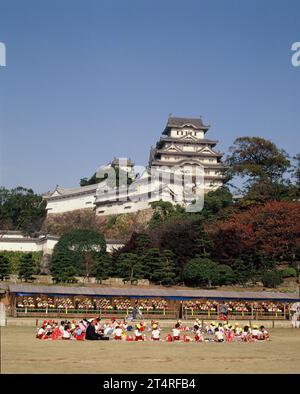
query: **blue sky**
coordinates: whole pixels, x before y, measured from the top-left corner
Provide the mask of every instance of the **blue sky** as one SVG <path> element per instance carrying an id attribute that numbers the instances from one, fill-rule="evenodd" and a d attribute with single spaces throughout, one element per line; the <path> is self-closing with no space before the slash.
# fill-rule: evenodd
<path id="1" fill-rule="evenodd" d="M 225 152 L 237 136 L 258 135 L 270 139 L 293 155 L 300 151 L 299 141 L 300 123 L 300 67 L 296 68 L 291 65 L 291 44 L 300 40 L 300 2 L 296 0 L 214 0 L 208 1 L 194 0 L 88 0 L 84 1 L 68 0 L 0 0 L 0 42 L 4 42 L 7 50 L 7 66 L 0 69 L 0 185 L 10 187 L 21 185 L 31 187 L 38 192 L 51 191 L 57 184 L 67 187 L 76 187 L 82 177 L 92 175 L 97 167 L 108 162 L 115 156 L 130 157 L 139 165 L 147 164 L 150 146 L 158 140 L 170 113 L 176 116 L 196 117 L 200 115 L 211 127 L 208 136 L 219 141 L 218 149 Z"/>

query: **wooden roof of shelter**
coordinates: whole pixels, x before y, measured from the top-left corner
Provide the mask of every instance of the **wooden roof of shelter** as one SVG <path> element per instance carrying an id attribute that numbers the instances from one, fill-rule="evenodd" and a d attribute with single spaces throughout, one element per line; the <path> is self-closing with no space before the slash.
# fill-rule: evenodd
<path id="1" fill-rule="evenodd" d="M 195 298 L 223 300 L 267 300 L 293 302 L 299 300 L 299 295 L 296 293 L 286 293 L 263 291 L 258 292 L 242 291 L 241 292 L 235 291 L 206 290 L 172 289 L 150 288 L 122 288 L 100 287 L 87 287 L 65 286 L 45 286 L 26 284 L 11 284 L 9 287 L 9 292 L 17 294 L 36 294 L 59 295 L 63 295 L 67 296 L 76 295 L 102 297 L 126 297 L 137 298 L 154 297 L 174 299 L 195 299 Z"/>

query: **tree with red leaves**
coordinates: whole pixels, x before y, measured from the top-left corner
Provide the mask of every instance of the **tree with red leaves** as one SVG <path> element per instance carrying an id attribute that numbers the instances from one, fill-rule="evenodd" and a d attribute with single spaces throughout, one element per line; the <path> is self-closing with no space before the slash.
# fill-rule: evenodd
<path id="1" fill-rule="evenodd" d="M 216 223 L 208 229 L 210 235 L 214 244 L 214 253 L 219 260 L 228 263 L 232 262 L 239 257 L 248 255 L 276 259 L 276 261 L 281 261 L 286 260 L 292 262 L 300 258 L 300 202 L 283 202 L 274 201 L 261 206 L 257 206 L 240 213 L 235 213 L 225 222 Z"/>

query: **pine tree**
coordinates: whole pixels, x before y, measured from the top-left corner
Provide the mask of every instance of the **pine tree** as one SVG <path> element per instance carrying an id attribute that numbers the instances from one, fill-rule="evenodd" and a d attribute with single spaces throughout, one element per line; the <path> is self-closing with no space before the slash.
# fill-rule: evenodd
<path id="1" fill-rule="evenodd" d="M 95 265 L 94 274 L 97 281 L 97 282 L 102 283 L 102 280 L 108 279 L 110 276 L 112 272 L 112 261 L 111 256 L 107 253 L 102 253 L 97 257 Z"/>
<path id="2" fill-rule="evenodd" d="M 0 280 L 2 280 L 9 279 L 11 272 L 11 268 L 10 263 L 7 257 L 2 254 L 0 254 Z"/>
<path id="3" fill-rule="evenodd" d="M 160 276 L 159 280 L 162 285 L 170 286 L 176 283 L 176 272 L 174 260 L 174 255 L 172 251 L 168 250 L 164 250 L 162 253 L 161 258 L 161 265 Z"/>
<path id="4" fill-rule="evenodd" d="M 143 268 L 143 274 L 144 278 L 148 279 L 154 282 L 155 282 L 159 281 L 160 277 L 161 261 L 161 253 L 159 248 L 151 248 L 147 250 L 146 250 L 142 257 L 141 261 Z"/>
<path id="5" fill-rule="evenodd" d="M 20 260 L 19 277 L 20 279 L 24 279 L 25 281 L 26 282 L 30 280 L 34 280 L 33 275 L 35 274 L 36 270 L 35 263 L 33 259 L 32 253 L 27 253 L 22 256 Z"/>
<path id="6" fill-rule="evenodd" d="M 138 255 L 134 253 L 123 253 L 118 257 L 117 266 L 117 271 L 124 279 L 122 280 L 127 281 L 128 281 L 132 284 L 138 280 L 136 279 L 139 279 L 144 278 L 143 267 L 141 263 L 140 259 Z"/>
<path id="7" fill-rule="evenodd" d="M 56 250 L 52 257 L 50 268 L 54 283 L 55 282 L 75 282 L 75 276 L 78 275 L 78 271 L 74 264 L 73 260 L 70 256 L 70 254 L 64 251 L 59 249 L 60 250 Z"/>

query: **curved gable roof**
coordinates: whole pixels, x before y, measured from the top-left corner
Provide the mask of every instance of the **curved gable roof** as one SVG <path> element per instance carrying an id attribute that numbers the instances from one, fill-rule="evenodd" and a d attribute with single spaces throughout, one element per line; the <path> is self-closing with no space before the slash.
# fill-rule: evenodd
<path id="1" fill-rule="evenodd" d="M 167 124 L 163 133 L 163 134 L 167 134 L 167 131 L 171 128 L 175 127 L 178 128 L 182 128 L 186 126 L 190 126 L 194 128 L 195 129 L 204 129 L 208 130 L 209 126 L 203 124 L 203 122 L 201 118 L 189 118 L 173 117 L 169 117 L 168 120 Z"/>

